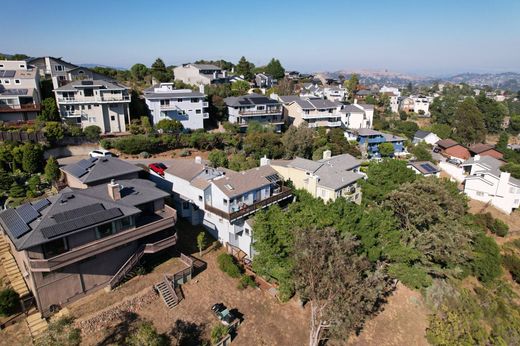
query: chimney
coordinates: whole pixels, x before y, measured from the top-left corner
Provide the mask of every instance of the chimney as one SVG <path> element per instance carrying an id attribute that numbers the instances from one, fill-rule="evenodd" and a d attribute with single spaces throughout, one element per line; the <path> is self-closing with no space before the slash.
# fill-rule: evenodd
<path id="1" fill-rule="evenodd" d="M 120 186 L 118 183 L 117 184 L 113 178 L 110 183 L 108 185 L 108 194 L 111 199 L 115 201 L 120 200 L 121 198 Z"/>
<path id="2" fill-rule="evenodd" d="M 265 166 L 270 164 L 271 160 L 266 157 L 266 155 L 263 155 L 265 156 L 260 159 L 260 166 Z"/>
<path id="3" fill-rule="evenodd" d="M 196 156 L 195 159 L 195 163 L 200 164 L 202 164 L 202 158 L 200 156 Z"/>
<path id="4" fill-rule="evenodd" d="M 199 92 L 203 94 L 204 94 L 205 90 L 204 92 L 204 86 L 205 85 L 201 84 L 199 86 Z"/>
<path id="5" fill-rule="evenodd" d="M 354 104 L 357 104 L 357 100 L 358 102 L 357 98 L 354 98 Z"/>
<path id="6" fill-rule="evenodd" d="M 218 75 L 216 71 L 214 71 L 213 74 L 213 79 L 217 79 L 218 77 Z"/>
<path id="7" fill-rule="evenodd" d="M 501 172 L 500 174 L 496 195 L 502 197 L 506 196 L 509 189 L 509 182 L 511 174 L 508 172 Z"/>
<path id="8" fill-rule="evenodd" d="M 326 160 L 331 158 L 331 150 L 325 150 L 323 153 L 323 159 Z"/>
<path id="9" fill-rule="evenodd" d="M 480 155 L 478 154 L 474 156 L 474 161 L 479 161 L 480 159 Z"/>
<path id="10" fill-rule="evenodd" d="M 222 71 L 223 77 L 223 78 L 227 78 L 228 75 L 226 70 L 224 70 Z"/>

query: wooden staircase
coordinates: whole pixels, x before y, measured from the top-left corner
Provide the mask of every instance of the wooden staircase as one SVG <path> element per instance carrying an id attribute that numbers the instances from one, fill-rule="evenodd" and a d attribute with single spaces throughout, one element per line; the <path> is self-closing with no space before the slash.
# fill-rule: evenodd
<path id="1" fill-rule="evenodd" d="M 166 275 L 163 280 L 154 286 L 159 293 L 168 308 L 172 309 L 179 303 L 180 299 L 176 292 L 176 288 L 173 287 L 173 283 L 170 281 Z"/>
<path id="2" fill-rule="evenodd" d="M 10 282 L 12 288 L 19 294 L 20 298 L 23 298 L 30 295 L 30 293 L 26 283 L 10 250 L 10 247 L 6 241 L 3 236 L 0 236 L 0 255 L 4 269 Z"/>
<path id="3" fill-rule="evenodd" d="M 42 318 L 40 312 L 36 312 L 32 314 L 27 316 L 26 320 L 29 328 L 30 333 L 33 339 L 34 340 L 35 340 L 41 336 L 48 328 L 48 322 L 43 318 Z"/>

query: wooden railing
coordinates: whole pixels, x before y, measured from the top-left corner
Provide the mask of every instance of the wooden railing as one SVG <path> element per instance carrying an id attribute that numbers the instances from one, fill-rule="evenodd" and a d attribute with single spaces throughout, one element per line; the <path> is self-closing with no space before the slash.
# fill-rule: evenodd
<path id="1" fill-rule="evenodd" d="M 126 274 L 137 264 L 144 254 L 145 245 L 142 245 L 121 267 L 111 279 L 109 282 L 109 285 L 111 289 L 115 287 L 120 281 L 122 281 Z"/>
<path id="2" fill-rule="evenodd" d="M 144 251 L 145 254 L 151 253 L 155 253 L 164 249 L 171 246 L 175 245 L 177 242 L 177 233 L 175 233 L 175 234 L 169 237 L 163 239 L 154 243 L 150 243 L 146 244 Z"/>
<path id="3" fill-rule="evenodd" d="M 8 112 L 29 111 L 39 111 L 40 109 L 40 105 L 38 104 L 28 104 L 12 105 L 0 104 L 0 112 Z"/>
<path id="4" fill-rule="evenodd" d="M 251 214 L 257 210 L 278 202 L 292 196 L 292 192 L 289 188 L 282 186 L 281 188 L 281 192 L 251 205 L 234 212 L 229 213 L 206 204 L 204 209 L 219 216 L 225 218 L 229 220 L 235 220 L 244 216 Z"/>

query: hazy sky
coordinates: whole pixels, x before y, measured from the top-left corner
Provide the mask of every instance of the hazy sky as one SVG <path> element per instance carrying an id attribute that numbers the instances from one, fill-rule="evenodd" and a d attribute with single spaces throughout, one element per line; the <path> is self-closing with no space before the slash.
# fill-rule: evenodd
<path id="1" fill-rule="evenodd" d="M 440 0 L 430 1 L 378 0 L 367 1 L 313 0 L 212 1 L 206 0 L 170 1 L 121 1 L 1 0 L 0 53 L 23 53 L 33 56 L 55 55 L 76 64 L 93 63 L 127 68 L 138 61 L 149 66 L 157 56 L 162 58 L 169 66 L 201 59 L 224 59 L 236 62 L 243 55 L 256 64 L 264 64 L 272 57 L 277 57 L 287 69 L 296 69 L 303 72 L 368 69 L 382 69 L 410 73 L 437 75 L 465 72 L 520 72 L 520 0 Z"/>

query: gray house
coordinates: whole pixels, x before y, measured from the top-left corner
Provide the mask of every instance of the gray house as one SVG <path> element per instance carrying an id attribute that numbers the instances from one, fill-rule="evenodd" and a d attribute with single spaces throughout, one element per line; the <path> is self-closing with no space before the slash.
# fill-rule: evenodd
<path id="1" fill-rule="evenodd" d="M 165 198 L 170 195 L 155 187 L 152 181 L 136 178 L 130 179 L 114 179 L 84 188 L 67 187 L 55 195 L 0 212 L 0 227 L 26 283 L 35 298 L 39 311 L 46 316 L 78 298 L 104 287 L 113 287 L 120 282 L 144 254 L 155 253 L 175 245 L 178 237 L 173 227 L 176 222 L 176 211 L 165 204 Z M 89 175 L 88 168 L 83 168 L 84 174 L 79 173 L 81 166 L 76 165 L 76 175 Z M 114 173 L 105 171 L 105 178 Z M 102 176 L 102 172 L 98 172 L 98 178 Z M 72 171 L 66 167 L 63 171 Z"/>

